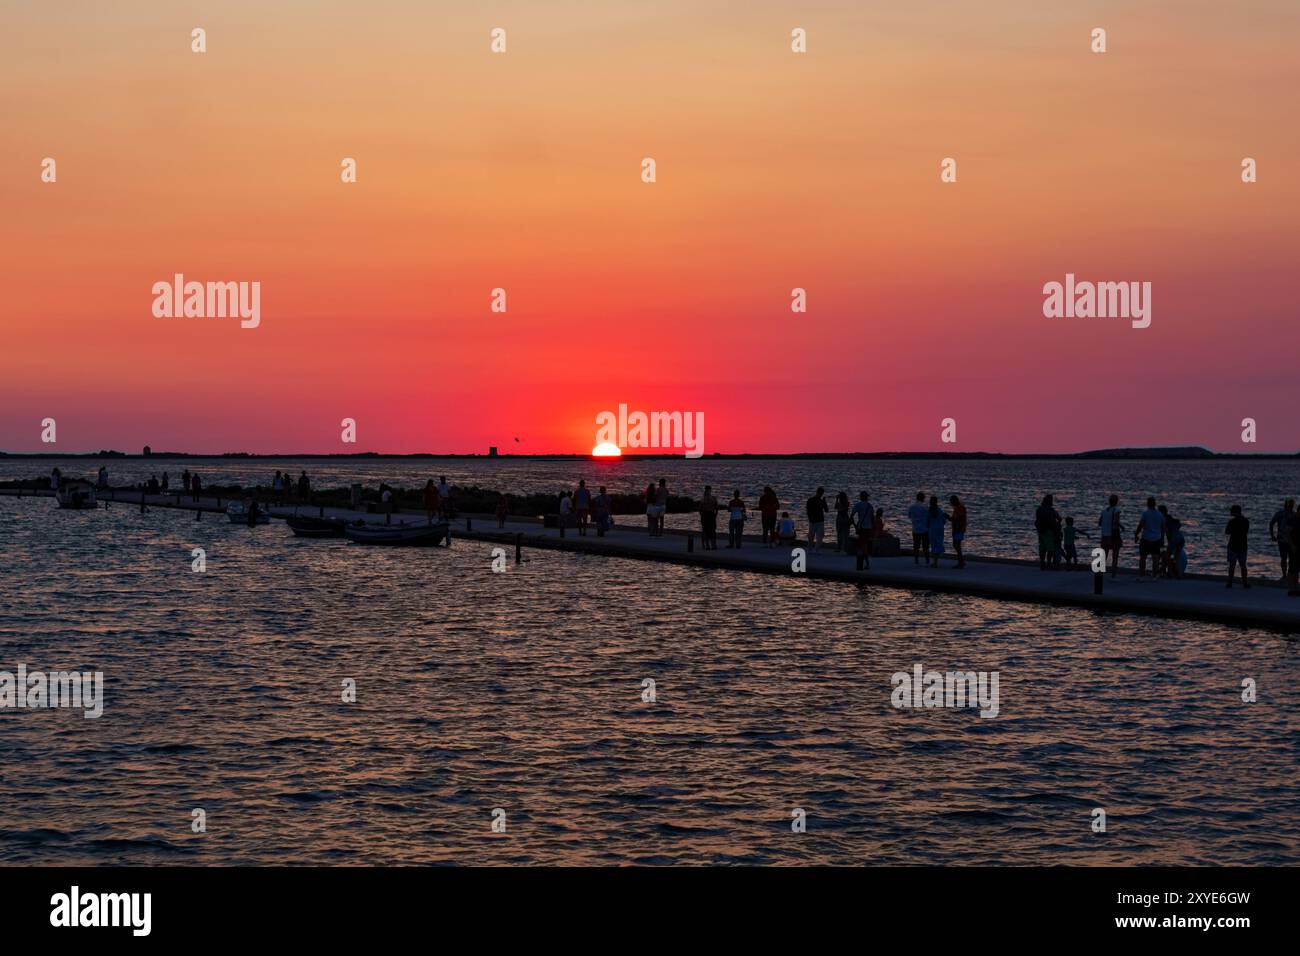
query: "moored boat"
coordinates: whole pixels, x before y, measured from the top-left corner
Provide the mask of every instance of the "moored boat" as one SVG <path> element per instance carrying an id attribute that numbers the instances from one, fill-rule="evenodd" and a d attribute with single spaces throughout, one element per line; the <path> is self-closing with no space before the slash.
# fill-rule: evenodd
<path id="1" fill-rule="evenodd" d="M 296 536 L 311 538 L 335 538 L 343 536 L 345 523 L 342 519 L 295 515 L 287 518 L 286 522 Z"/>
<path id="2" fill-rule="evenodd" d="M 230 503 L 227 507 L 226 512 L 232 524 L 248 524 L 248 510 L 242 502 L 236 501 Z M 255 524 L 268 524 L 270 520 L 269 515 L 259 507 L 258 512 L 255 518 Z"/>
<path id="3" fill-rule="evenodd" d="M 95 487 L 89 482 L 76 480 L 64 481 L 56 492 L 56 498 L 59 508 L 73 510 L 86 510 L 98 508 Z"/>
<path id="4" fill-rule="evenodd" d="M 351 541 L 367 544 L 392 545 L 437 545 L 447 537 L 449 526 L 447 522 L 398 524 L 368 524 L 358 521 L 344 525 L 343 533 Z"/>

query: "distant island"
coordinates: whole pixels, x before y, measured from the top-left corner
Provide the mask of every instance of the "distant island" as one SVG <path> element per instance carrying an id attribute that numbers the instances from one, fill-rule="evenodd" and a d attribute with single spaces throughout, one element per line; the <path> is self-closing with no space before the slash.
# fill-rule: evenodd
<path id="1" fill-rule="evenodd" d="M 1069 453 L 1015 453 L 944 451 L 758 453 L 713 453 L 694 460 L 882 460 L 901 459 L 924 460 L 1209 460 L 1220 459 L 1285 460 L 1300 459 L 1300 452 L 1216 452 L 1201 446 L 1173 446 L 1100 449 Z M 391 454 L 372 452 L 340 453 L 300 453 L 257 454 L 246 452 L 229 452 L 214 454 L 146 450 L 142 453 L 132 454 L 114 450 L 74 453 L 20 453 L 0 451 L 0 459 L 261 459 L 324 460 L 481 459 L 530 459 L 571 460 L 592 458 L 588 453 L 518 454 L 471 454 L 423 453 Z M 682 453 L 624 454 L 620 457 L 604 460 L 660 460 L 683 459 Z"/>

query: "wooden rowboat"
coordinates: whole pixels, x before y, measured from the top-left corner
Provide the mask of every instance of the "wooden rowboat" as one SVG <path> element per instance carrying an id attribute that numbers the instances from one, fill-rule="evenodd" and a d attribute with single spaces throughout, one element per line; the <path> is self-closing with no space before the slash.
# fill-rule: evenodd
<path id="1" fill-rule="evenodd" d="M 448 536 L 449 526 L 447 522 L 378 525 L 364 523 L 359 521 L 344 525 L 343 533 L 351 541 L 365 544 L 427 546 L 440 544 Z"/>

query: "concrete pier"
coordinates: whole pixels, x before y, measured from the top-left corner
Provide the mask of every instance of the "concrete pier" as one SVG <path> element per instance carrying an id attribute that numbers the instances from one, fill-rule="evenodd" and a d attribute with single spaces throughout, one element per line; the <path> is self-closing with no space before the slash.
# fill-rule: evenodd
<path id="1" fill-rule="evenodd" d="M 950 551 L 938 569 L 915 563 L 909 552 L 897 557 L 872 559 L 870 570 L 856 571 L 853 556 L 836 553 L 830 545 L 815 553 L 803 541 L 795 544 L 806 551 L 806 571 L 793 572 L 791 547 L 766 548 L 755 538 L 747 537 L 741 549 L 701 550 L 698 532 L 666 531 L 663 537 L 649 538 L 642 519 L 629 515 L 605 537 L 598 537 L 593 526 L 584 537 L 572 527 L 562 536 L 558 529 L 544 527 L 537 519 L 511 517 L 500 530 L 493 515 L 459 515 L 451 523 L 452 538 L 501 543 L 508 551 L 518 545 L 605 555 L 889 587 L 952 592 L 987 598 L 1078 606 L 1097 611 L 1117 611 L 1200 619 L 1300 632 L 1300 597 L 1290 597 L 1274 578 L 1256 577 L 1250 589 L 1225 587 L 1225 576 L 1192 574 L 1183 579 L 1139 579 L 1131 569 L 1114 579 L 1106 575 L 1101 595 L 1094 593 L 1094 575 L 1088 570 L 1040 572 L 1037 562 L 967 556 L 967 567 L 957 571 Z M 146 507 L 223 513 L 227 502 L 205 494 L 196 502 L 187 494 L 144 495 Z M 390 517 L 338 508 L 294 505 L 267 508 L 273 518 L 285 518 L 297 513 L 384 524 Z M 140 506 L 141 492 L 132 488 L 100 493 L 100 500 L 126 507 Z M 424 513 L 393 513 L 391 523 L 424 523 Z M 50 498 L 52 493 L 0 489 L 0 495 Z"/>

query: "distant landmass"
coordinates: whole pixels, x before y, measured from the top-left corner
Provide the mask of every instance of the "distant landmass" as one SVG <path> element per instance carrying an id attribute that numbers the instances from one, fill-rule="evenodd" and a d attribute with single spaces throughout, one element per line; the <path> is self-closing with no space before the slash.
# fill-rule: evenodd
<path id="1" fill-rule="evenodd" d="M 1268 452 L 1234 453 L 1216 452 L 1201 446 L 1159 446 L 1149 447 L 1100 449 L 1069 453 L 1015 453 L 944 451 L 761 453 L 712 453 L 699 460 L 760 459 L 881 460 L 889 459 L 1046 460 L 1072 459 L 1121 460 L 1298 459 L 1300 452 Z M 259 454 L 244 452 L 229 452 L 214 454 L 146 450 L 141 454 L 133 454 L 112 450 L 77 453 L 16 453 L 0 451 L 0 457 L 15 459 L 87 458 L 92 459 L 199 459 L 208 458 L 275 459 L 516 459 L 588 459 L 591 455 L 582 453 L 526 454 L 452 454 L 428 453 L 388 454 L 373 452 L 341 453 L 293 453 Z M 623 454 L 622 459 L 642 460 L 683 458 L 679 453 Z"/>

